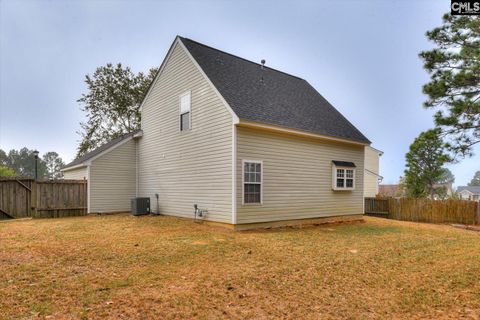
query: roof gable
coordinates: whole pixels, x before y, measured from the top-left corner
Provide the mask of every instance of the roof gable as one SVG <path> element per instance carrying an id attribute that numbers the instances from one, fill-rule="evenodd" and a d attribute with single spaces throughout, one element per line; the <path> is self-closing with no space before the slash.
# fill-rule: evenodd
<path id="1" fill-rule="evenodd" d="M 457 188 L 457 192 L 460 193 L 464 191 L 466 191 L 474 195 L 480 194 L 480 186 L 460 186 Z"/>
<path id="2" fill-rule="evenodd" d="M 122 143 L 127 141 L 134 137 L 137 134 L 141 132 L 141 130 L 136 130 L 136 131 L 125 134 L 118 137 L 104 144 L 90 152 L 74 160 L 63 167 L 62 170 L 65 170 L 70 168 L 84 165 L 85 162 L 90 161 L 99 156 L 103 153 L 108 151 L 109 149 L 113 149 L 121 145 Z"/>
<path id="3" fill-rule="evenodd" d="M 179 37 L 189 52 L 215 87 L 240 119 L 286 127 L 338 138 L 369 144 L 369 140 L 342 115 L 305 80 L 268 67 L 263 67 L 258 64 L 185 38 Z"/>

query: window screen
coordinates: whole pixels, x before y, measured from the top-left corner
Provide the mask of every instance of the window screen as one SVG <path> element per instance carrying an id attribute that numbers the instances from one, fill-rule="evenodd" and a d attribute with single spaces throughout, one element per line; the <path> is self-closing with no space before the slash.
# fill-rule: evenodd
<path id="1" fill-rule="evenodd" d="M 180 129 L 181 131 L 190 130 L 191 118 L 190 120 L 191 102 L 191 97 L 190 92 L 181 95 L 180 98 Z"/>
<path id="2" fill-rule="evenodd" d="M 249 162 L 245 161 L 243 169 L 244 179 L 244 203 L 261 203 L 262 201 L 261 196 L 262 198 L 262 164 L 259 162 Z"/>
<path id="3" fill-rule="evenodd" d="M 337 190 L 346 189 L 354 189 L 355 171 L 355 169 L 345 168 L 339 168 L 335 166 L 333 168 L 333 176 L 335 180 L 333 182 L 333 188 Z"/>

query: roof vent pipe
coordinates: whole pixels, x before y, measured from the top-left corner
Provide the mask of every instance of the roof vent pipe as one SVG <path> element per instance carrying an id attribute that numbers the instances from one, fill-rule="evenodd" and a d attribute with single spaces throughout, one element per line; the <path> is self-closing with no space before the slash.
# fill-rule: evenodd
<path id="1" fill-rule="evenodd" d="M 267 60 L 263 59 L 261 61 L 261 68 L 263 71 L 264 68 L 264 64 L 265 66 L 266 61 Z"/>

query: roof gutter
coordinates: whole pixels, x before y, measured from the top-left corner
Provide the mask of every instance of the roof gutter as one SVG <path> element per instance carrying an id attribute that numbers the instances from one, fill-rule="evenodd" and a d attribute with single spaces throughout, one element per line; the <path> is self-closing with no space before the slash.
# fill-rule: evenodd
<path id="1" fill-rule="evenodd" d="M 383 180 L 383 176 L 380 175 L 370 170 L 366 169 L 365 170 L 365 171 L 377 177 L 378 178 L 380 179 L 378 180 Z"/>
<path id="2" fill-rule="evenodd" d="M 340 142 L 350 144 L 365 146 L 369 146 L 370 143 L 355 141 L 347 139 L 340 138 L 319 134 L 280 126 L 261 123 L 242 119 L 241 118 L 237 126 L 251 128 L 259 129 L 274 132 L 285 133 L 293 135 L 312 138 Z"/>
<path id="3" fill-rule="evenodd" d="M 60 170 L 62 172 L 63 172 L 76 169 L 84 167 L 88 166 L 87 165 L 86 163 L 80 163 L 82 164 L 73 165 L 75 166 L 65 167 Z"/>
<path id="4" fill-rule="evenodd" d="M 375 148 L 370 145 L 369 147 L 373 150 L 377 152 L 378 154 L 379 152 L 379 156 L 381 156 L 385 153 L 384 152 L 380 150 Z"/>

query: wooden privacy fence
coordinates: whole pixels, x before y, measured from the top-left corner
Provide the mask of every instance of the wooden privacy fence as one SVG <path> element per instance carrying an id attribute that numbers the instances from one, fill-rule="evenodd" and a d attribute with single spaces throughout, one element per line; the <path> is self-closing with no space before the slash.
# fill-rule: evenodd
<path id="1" fill-rule="evenodd" d="M 32 210 L 31 193 L 33 179 L 0 178 L 0 218 L 20 218 L 33 216 L 31 215 Z"/>
<path id="2" fill-rule="evenodd" d="M 83 215 L 87 213 L 87 180 L 66 180 L 36 181 L 30 178 L 0 178 L 0 219 L 13 218 L 33 217 L 38 218 L 50 218 Z"/>
<path id="3" fill-rule="evenodd" d="M 460 200 L 435 200 L 425 199 L 403 198 L 365 198 L 365 213 L 370 215 L 381 216 L 391 219 L 420 222 L 443 223 L 480 224 L 480 202 Z"/>

